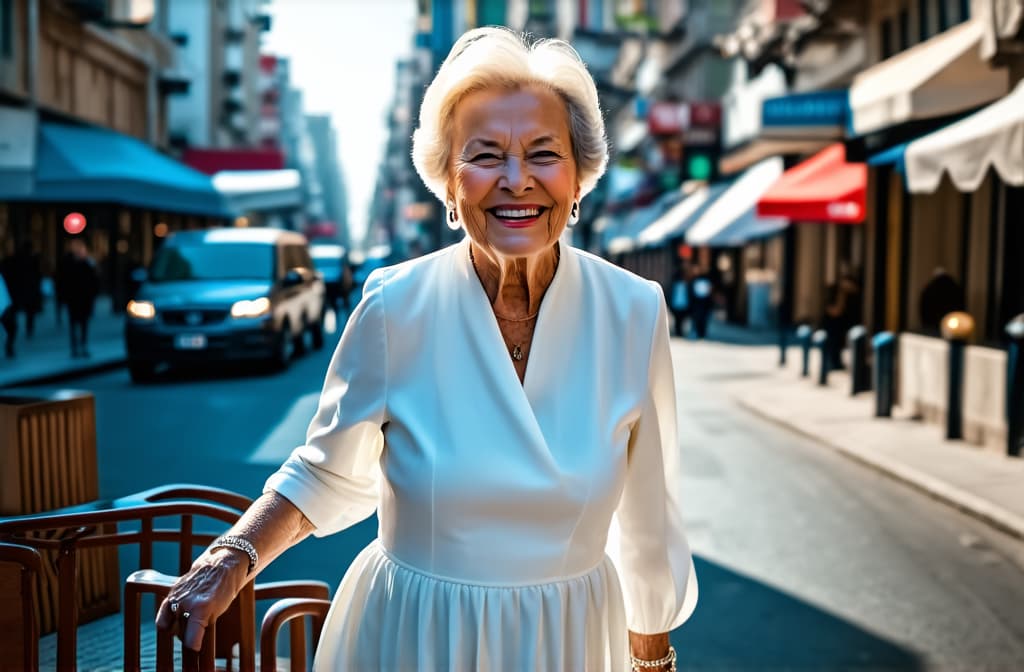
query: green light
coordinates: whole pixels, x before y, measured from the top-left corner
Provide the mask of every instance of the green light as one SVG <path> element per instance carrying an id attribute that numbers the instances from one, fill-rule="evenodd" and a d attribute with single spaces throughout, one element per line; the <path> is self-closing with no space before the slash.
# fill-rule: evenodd
<path id="1" fill-rule="evenodd" d="M 710 178 L 712 171 L 712 165 L 708 156 L 701 154 L 697 154 L 690 157 L 688 161 L 688 172 L 690 179 L 701 180 L 706 180 Z"/>

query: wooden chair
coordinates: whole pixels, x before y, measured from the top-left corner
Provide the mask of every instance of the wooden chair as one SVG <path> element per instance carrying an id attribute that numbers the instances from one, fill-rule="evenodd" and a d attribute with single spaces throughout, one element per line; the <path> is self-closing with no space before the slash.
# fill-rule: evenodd
<path id="1" fill-rule="evenodd" d="M 38 651 L 39 635 L 34 597 L 34 587 L 42 568 L 41 555 L 34 549 L 23 545 L 0 543 L 0 641 L 5 642 L 0 647 L 5 653 L 4 660 L 0 660 L 0 671 L 36 672 L 38 668 Z"/>
<path id="2" fill-rule="evenodd" d="M 206 548 L 217 534 L 195 531 L 195 519 L 200 518 L 220 522 L 226 527 L 233 523 L 252 500 L 228 491 L 191 485 L 171 485 L 157 488 L 107 502 L 100 502 L 39 514 L 0 519 L 0 541 L 9 540 L 38 549 L 56 550 L 60 611 L 57 641 L 57 668 L 63 670 L 74 670 L 76 661 L 78 613 L 75 598 L 78 575 L 75 564 L 82 549 L 136 544 L 139 548 L 139 570 L 130 576 L 125 587 L 124 638 L 124 664 L 127 669 L 138 669 L 142 595 L 151 594 L 162 600 L 176 577 L 152 571 L 154 543 L 175 543 L 178 548 L 178 575 L 185 573 L 191 565 L 196 547 Z M 255 671 L 255 599 L 313 599 L 310 613 L 319 613 L 320 605 L 315 601 L 326 601 L 330 589 L 322 582 L 292 581 L 255 585 L 251 582 L 245 587 L 231 607 L 208 631 L 203 650 L 196 661 L 186 661 L 195 669 L 212 670 L 216 658 L 225 659 L 230 671 L 236 658 L 242 672 Z M 162 635 L 158 637 L 158 669 L 170 669 L 169 657 L 174 652 L 170 636 Z M 177 525 L 157 527 L 156 520 L 174 519 Z"/>

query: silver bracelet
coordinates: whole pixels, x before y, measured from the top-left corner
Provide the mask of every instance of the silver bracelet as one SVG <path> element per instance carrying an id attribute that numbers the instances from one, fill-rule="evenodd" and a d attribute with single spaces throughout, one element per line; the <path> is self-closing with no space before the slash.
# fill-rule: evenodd
<path id="1" fill-rule="evenodd" d="M 662 668 L 668 665 L 671 672 L 676 672 L 676 652 L 673 646 L 670 645 L 668 654 L 663 658 L 656 660 L 647 660 L 639 659 L 631 655 L 631 661 L 634 672 L 644 669 L 649 669 Z"/>
<path id="2" fill-rule="evenodd" d="M 239 536 L 225 535 L 214 540 L 209 549 L 211 551 L 221 547 L 233 549 L 243 552 L 249 557 L 249 566 L 247 571 L 247 575 L 252 573 L 258 565 L 259 560 L 257 552 L 253 544 L 246 539 Z"/>

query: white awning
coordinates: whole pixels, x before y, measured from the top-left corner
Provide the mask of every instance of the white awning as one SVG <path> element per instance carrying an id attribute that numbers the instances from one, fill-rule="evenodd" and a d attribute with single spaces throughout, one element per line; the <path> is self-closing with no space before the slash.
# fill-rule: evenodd
<path id="1" fill-rule="evenodd" d="M 784 163 L 780 157 L 772 157 L 761 162 L 752 167 L 741 176 L 706 210 L 686 234 L 687 242 L 693 245 L 710 245 L 716 237 L 734 222 L 742 218 L 758 225 L 763 225 L 764 229 L 774 231 L 789 224 L 787 219 L 773 217 L 761 218 L 756 216 L 756 204 L 761 197 L 784 173 Z M 745 230 L 753 231 L 756 227 L 745 226 Z"/>
<path id="2" fill-rule="evenodd" d="M 637 240 L 640 245 L 656 245 L 669 237 L 683 233 L 686 226 L 709 200 L 712 194 L 712 189 L 706 185 L 701 185 L 694 192 L 671 208 L 639 234 Z"/>
<path id="3" fill-rule="evenodd" d="M 1024 80 L 1009 95 L 966 118 L 909 144 L 905 154 L 906 177 L 909 190 L 915 193 L 930 193 L 937 190 L 944 172 L 948 172 L 957 188 L 965 192 L 973 192 L 980 186 L 989 168 L 993 167 L 1007 184 L 1024 187 Z"/>
<path id="4" fill-rule="evenodd" d="M 279 170 L 223 171 L 214 174 L 212 179 L 214 188 L 223 195 L 238 212 L 267 211 L 300 207 L 303 201 L 301 173 L 293 169 Z"/>
<path id="5" fill-rule="evenodd" d="M 965 22 L 867 69 L 854 78 L 850 91 L 852 125 L 855 133 L 861 135 L 913 120 L 952 114 L 984 104 L 1005 95 L 1009 87 L 1009 74 L 1005 68 L 994 68 L 981 56 L 980 45 L 985 31 L 981 19 L 976 18 Z"/>

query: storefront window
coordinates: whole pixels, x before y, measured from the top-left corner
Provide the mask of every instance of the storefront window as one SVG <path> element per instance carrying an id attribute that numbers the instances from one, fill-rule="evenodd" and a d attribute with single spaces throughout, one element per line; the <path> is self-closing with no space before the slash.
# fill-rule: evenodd
<path id="1" fill-rule="evenodd" d="M 13 0 L 0 0 L 0 57 L 5 58 L 11 58 L 13 54 L 13 37 L 12 26 Z"/>

